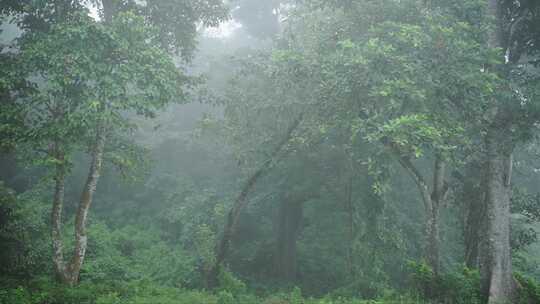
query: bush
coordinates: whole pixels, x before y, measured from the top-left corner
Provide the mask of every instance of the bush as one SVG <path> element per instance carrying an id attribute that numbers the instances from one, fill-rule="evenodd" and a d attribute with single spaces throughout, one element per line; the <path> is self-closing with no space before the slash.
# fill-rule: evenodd
<path id="1" fill-rule="evenodd" d="M 517 281 L 519 285 L 518 294 L 519 304 L 527 304 L 540 303 L 540 284 L 535 282 L 534 280 L 525 276 L 521 274 L 517 273 L 515 276 Z"/>
<path id="2" fill-rule="evenodd" d="M 380 282 L 376 280 L 371 280 L 368 278 L 360 278 L 348 285 L 337 289 L 330 294 L 334 298 L 350 298 L 373 299 L 380 298 L 388 290 L 388 286 L 384 282 Z"/>
<path id="3" fill-rule="evenodd" d="M 480 277 L 478 271 L 469 269 L 464 267 L 461 272 L 457 273 L 442 274 L 437 276 L 430 267 L 423 263 L 410 262 L 409 264 L 412 270 L 412 275 L 413 289 L 418 292 L 425 299 L 444 303 L 463 304 L 474 304 L 481 303 L 480 282 Z"/>
<path id="4" fill-rule="evenodd" d="M 5 304 L 11 303 L 30 304 L 35 303 L 29 291 L 22 287 L 18 287 L 18 288 L 7 290 L 0 290 L 0 303 Z"/>
<path id="5" fill-rule="evenodd" d="M 400 295 L 390 292 L 378 300 L 363 300 L 356 298 L 337 297 L 334 295 L 319 299 L 306 298 L 302 296 L 300 289 L 296 288 L 289 292 L 274 293 L 264 298 L 259 297 L 233 284 L 234 293 L 223 288 L 215 293 L 193 290 L 188 290 L 172 287 L 165 287 L 148 280 L 144 280 L 121 283 L 108 282 L 100 283 L 84 282 L 75 287 L 68 287 L 54 283 L 49 280 L 39 280 L 31 283 L 29 287 L 22 287 L 0 290 L 0 304 L 357 304 L 436 303 L 469 304 L 478 303 L 478 275 L 475 271 L 465 270 L 461 273 L 446 275 L 437 280 L 437 285 L 430 286 L 440 293 L 435 299 L 424 299 Z M 515 304 L 525 304 L 540 303 L 540 286 L 530 279 L 517 275 L 521 287 L 519 297 L 520 301 Z M 428 279 L 429 272 L 421 265 L 420 273 L 416 274 L 417 278 Z M 239 280 L 235 279 L 231 281 L 238 284 Z"/>
<path id="6" fill-rule="evenodd" d="M 226 270 L 220 271 L 218 279 L 220 288 L 218 290 L 223 291 L 229 292 L 233 295 L 238 295 L 247 293 L 247 288 L 245 283 L 239 279 L 234 276 L 231 272 Z"/>
<path id="7" fill-rule="evenodd" d="M 5 187 L 0 180 L 0 241 L 1 245 L 0 256 L 0 276 L 7 277 L 15 281 L 21 281 L 30 279 L 29 274 L 42 273 L 48 272 L 51 268 L 50 232 L 48 224 L 50 212 L 50 204 L 44 199 L 39 189 L 22 194 L 17 195 L 11 190 Z"/>
<path id="8" fill-rule="evenodd" d="M 180 247 L 171 245 L 161 240 L 158 231 L 150 230 L 145 231 L 133 226 L 127 226 L 121 229 L 112 230 L 103 223 L 98 222 L 89 226 L 89 237 L 90 245 L 81 276 L 82 280 L 94 282 L 113 281 L 126 281 L 147 280 L 164 286 L 185 288 L 197 285 L 200 280 L 196 260 Z"/>
<path id="9" fill-rule="evenodd" d="M 86 282 L 82 283 L 75 287 L 70 287 L 54 283 L 49 280 L 42 279 L 31 282 L 29 287 L 20 287 L 9 289 L 0 290 L 0 303 L 5 304 L 91 304 L 95 304 L 99 295 L 111 295 L 118 287 L 113 284 L 95 284 Z M 115 302 L 103 302 L 98 304 L 115 304 Z"/>

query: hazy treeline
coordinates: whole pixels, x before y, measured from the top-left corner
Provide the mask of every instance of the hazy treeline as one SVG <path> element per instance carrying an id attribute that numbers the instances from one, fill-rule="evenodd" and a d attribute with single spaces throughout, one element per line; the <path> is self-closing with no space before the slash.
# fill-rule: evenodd
<path id="1" fill-rule="evenodd" d="M 94 303 L 98 304 L 187 303 L 361 303 L 371 299 L 387 303 L 539 303 L 540 299 L 540 211 L 539 176 L 540 68 L 540 2 L 531 0 L 359 0 L 355 1 L 289 0 L 146 0 L 17 1 L 1 0 L 0 72 L 0 303 Z"/>

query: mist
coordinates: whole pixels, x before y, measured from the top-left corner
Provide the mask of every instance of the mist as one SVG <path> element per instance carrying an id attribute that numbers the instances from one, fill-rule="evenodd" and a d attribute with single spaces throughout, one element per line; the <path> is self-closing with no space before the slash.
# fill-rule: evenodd
<path id="1" fill-rule="evenodd" d="M 274 304 L 461 303 L 465 304 L 540 303 L 540 129 L 540 2 L 520 0 L 386 0 L 382 1 L 262 0 L 150 0 L 0 1 L 0 304 Z"/>

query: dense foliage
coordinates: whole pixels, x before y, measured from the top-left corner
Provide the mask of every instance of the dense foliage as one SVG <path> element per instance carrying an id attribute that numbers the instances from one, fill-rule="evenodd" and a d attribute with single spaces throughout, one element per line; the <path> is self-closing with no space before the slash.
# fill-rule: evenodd
<path id="1" fill-rule="evenodd" d="M 0 304 L 132 304 L 155 303 L 253 304 L 482 303 L 540 303 L 540 194 L 537 186 L 540 182 L 538 128 L 540 121 L 540 4 L 535 1 L 460 0 L 302 1 L 271 0 L 25 1 L 0 0 Z M 233 28 L 230 33 L 216 37 L 208 27 Z"/>

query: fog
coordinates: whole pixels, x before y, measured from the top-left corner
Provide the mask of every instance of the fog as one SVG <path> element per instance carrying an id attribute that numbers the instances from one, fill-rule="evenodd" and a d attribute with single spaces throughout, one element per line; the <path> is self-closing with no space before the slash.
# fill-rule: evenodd
<path id="1" fill-rule="evenodd" d="M 276 0 L 150 0 L 0 1 L 0 304 L 233 304 L 489 303 L 540 303 L 540 171 L 540 130 L 540 4 L 535 1 L 461 0 L 308 1 Z"/>

